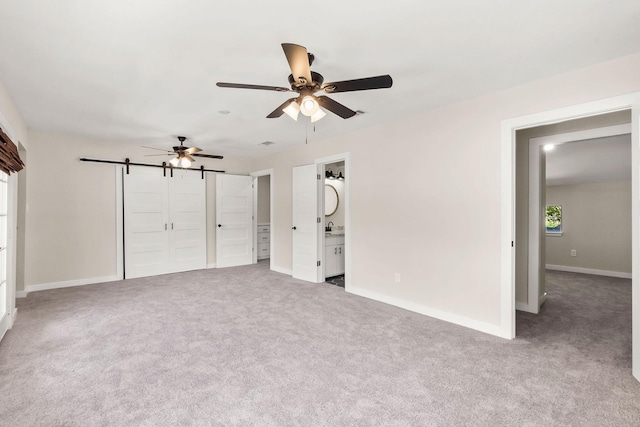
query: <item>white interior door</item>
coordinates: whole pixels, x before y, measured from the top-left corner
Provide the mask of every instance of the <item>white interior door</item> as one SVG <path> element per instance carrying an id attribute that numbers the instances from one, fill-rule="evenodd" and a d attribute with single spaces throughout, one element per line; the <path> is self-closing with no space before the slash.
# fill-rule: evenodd
<path id="1" fill-rule="evenodd" d="M 317 283 L 324 281 L 322 269 L 318 264 L 320 259 L 319 252 L 320 213 L 319 212 L 320 181 L 319 166 L 314 164 L 293 168 L 293 211 L 292 216 L 293 220 L 292 229 L 292 274 L 294 278 Z"/>
<path id="2" fill-rule="evenodd" d="M 130 173 L 124 175 L 124 224 L 125 278 L 131 278 L 149 276 L 167 273 L 167 266 L 169 258 L 168 209 L 168 188 L 165 180 L 170 178 L 164 177 L 160 169 L 140 167 L 130 167 Z"/>
<path id="3" fill-rule="evenodd" d="M 217 226 L 216 239 L 216 267 L 226 267 L 251 264 L 253 257 L 253 191 L 252 186 L 254 177 L 219 174 L 216 177 L 216 222 Z"/>
<path id="4" fill-rule="evenodd" d="M 7 281 L 7 249 L 8 215 L 8 177 L 6 173 L 0 171 L 0 340 L 3 337 L 11 325 L 11 321 L 9 303 L 9 291 Z"/>
<path id="5" fill-rule="evenodd" d="M 206 268 L 206 186 L 201 174 L 188 171 L 175 170 L 173 177 L 168 179 L 169 193 L 169 250 L 170 268 L 172 272 L 186 271 Z"/>

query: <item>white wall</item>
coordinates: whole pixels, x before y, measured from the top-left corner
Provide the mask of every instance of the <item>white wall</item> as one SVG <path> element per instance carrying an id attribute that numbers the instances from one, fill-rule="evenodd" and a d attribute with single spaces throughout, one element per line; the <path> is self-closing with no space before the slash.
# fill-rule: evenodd
<path id="1" fill-rule="evenodd" d="M 546 264 L 555 266 L 574 267 L 583 269 L 598 270 L 630 274 L 632 270 L 631 243 L 632 234 L 631 205 L 631 181 L 609 182 L 556 186 L 547 187 L 546 205 L 561 205 L 563 216 L 563 235 L 558 237 L 552 236 L 546 237 Z M 576 250 L 576 258 L 569 255 L 572 249 Z"/>
<path id="2" fill-rule="evenodd" d="M 28 208 L 25 253 L 26 260 L 25 277 L 26 291 L 30 286 L 73 281 L 89 281 L 102 278 L 113 278 L 116 274 L 116 241 L 119 237 L 116 231 L 116 165 L 81 162 L 78 158 L 83 157 L 123 161 L 127 156 L 134 162 L 162 164 L 157 158 L 143 156 L 149 153 L 136 144 L 117 141 L 94 140 L 77 136 L 37 132 L 29 132 L 30 141 L 27 202 Z M 207 240 L 208 264 L 215 263 L 215 174 L 207 173 Z M 250 169 L 248 161 L 201 159 L 206 168 L 225 170 L 229 173 L 247 174 Z"/>
<path id="3" fill-rule="evenodd" d="M 501 196 L 500 133 L 502 120 L 628 93 L 640 90 L 640 55 L 634 55 L 445 107 L 424 112 L 411 117 L 328 140 L 314 142 L 286 152 L 256 160 L 253 170 L 275 168 L 275 197 L 272 227 L 276 242 L 271 264 L 281 270 L 291 269 L 291 167 L 311 163 L 314 159 L 343 152 L 351 152 L 351 172 L 350 179 L 352 223 L 352 285 L 381 300 L 410 305 L 415 309 L 487 332 L 499 334 L 501 301 L 500 278 Z M 403 276 L 400 284 L 393 283 L 396 271 Z"/>

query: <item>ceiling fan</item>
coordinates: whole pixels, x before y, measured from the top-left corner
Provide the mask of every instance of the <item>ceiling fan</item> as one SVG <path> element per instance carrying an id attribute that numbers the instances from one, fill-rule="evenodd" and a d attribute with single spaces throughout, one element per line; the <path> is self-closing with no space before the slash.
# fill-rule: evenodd
<path id="1" fill-rule="evenodd" d="M 316 96 L 316 92 L 333 93 L 388 88 L 392 87 L 392 78 L 388 75 L 384 75 L 358 79 L 324 83 L 324 77 L 320 74 L 309 69 L 314 59 L 314 55 L 307 52 L 306 48 L 297 44 L 283 43 L 282 47 L 292 72 L 288 78 L 291 88 L 282 87 L 218 82 L 217 87 L 267 90 L 281 92 L 297 92 L 298 96 L 287 100 L 266 117 L 275 119 L 285 113 L 296 121 L 300 112 L 311 118 L 312 123 L 326 116 L 321 107 L 326 109 L 345 119 L 353 117 L 356 112 L 326 96 Z"/>
<path id="2" fill-rule="evenodd" d="M 187 147 L 183 145 L 184 142 L 187 138 L 183 136 L 178 136 L 178 138 L 180 145 L 172 147 L 172 151 L 160 149 L 153 147 L 143 146 L 146 148 L 163 151 L 167 152 L 163 154 L 146 155 L 150 156 L 177 155 L 169 163 L 174 167 L 188 168 L 196 160 L 192 157 L 201 157 L 217 159 L 223 159 L 223 156 L 206 154 L 201 154 L 201 149 L 197 147 Z"/>

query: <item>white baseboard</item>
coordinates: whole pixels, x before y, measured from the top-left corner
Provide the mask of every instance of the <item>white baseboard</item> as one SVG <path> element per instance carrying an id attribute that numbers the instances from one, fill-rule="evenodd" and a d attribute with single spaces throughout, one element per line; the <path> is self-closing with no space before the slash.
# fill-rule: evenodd
<path id="1" fill-rule="evenodd" d="M 291 276 L 292 274 L 292 270 L 290 269 L 283 268 L 275 266 L 272 262 L 271 266 L 271 270 L 276 272 Z"/>
<path id="2" fill-rule="evenodd" d="M 347 292 L 404 309 L 431 317 L 461 326 L 503 338 L 510 339 L 509 332 L 500 326 L 486 323 L 465 317 L 435 309 L 422 305 L 410 302 L 371 291 L 364 289 L 350 286 Z"/>
<path id="3" fill-rule="evenodd" d="M 216 263 L 211 263 L 207 264 L 206 268 L 209 269 L 216 268 Z"/>
<path id="4" fill-rule="evenodd" d="M 630 279 L 632 278 L 632 273 L 620 272 L 613 271 L 592 269 L 577 267 L 565 266 L 546 264 L 545 267 L 546 269 L 553 270 L 586 274 L 605 276 L 612 277 Z"/>
<path id="5" fill-rule="evenodd" d="M 28 291 L 16 291 L 15 295 L 17 299 L 18 298 L 26 298 L 28 294 Z"/>
<path id="6" fill-rule="evenodd" d="M 91 278 L 79 279 L 67 281 L 55 282 L 33 285 L 28 286 L 26 292 L 31 292 L 54 289 L 87 285 L 100 283 L 109 282 L 120 280 L 117 276 L 108 276 Z"/>

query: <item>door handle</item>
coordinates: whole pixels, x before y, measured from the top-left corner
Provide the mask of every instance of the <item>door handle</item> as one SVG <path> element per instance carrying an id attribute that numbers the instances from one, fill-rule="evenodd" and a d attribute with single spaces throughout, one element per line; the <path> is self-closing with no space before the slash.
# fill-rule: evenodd
<path id="1" fill-rule="evenodd" d="M 219 228 L 223 226 L 220 224 L 217 225 Z"/>
<path id="2" fill-rule="evenodd" d="M 339 253 L 342 254 L 342 247 L 339 248 Z"/>
<path id="3" fill-rule="evenodd" d="M 297 228 L 298 227 L 294 226 L 293 225 L 292 230 L 296 230 Z"/>
<path id="4" fill-rule="evenodd" d="M 337 248 L 338 247 L 334 248 L 334 254 L 337 254 Z"/>

